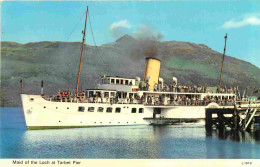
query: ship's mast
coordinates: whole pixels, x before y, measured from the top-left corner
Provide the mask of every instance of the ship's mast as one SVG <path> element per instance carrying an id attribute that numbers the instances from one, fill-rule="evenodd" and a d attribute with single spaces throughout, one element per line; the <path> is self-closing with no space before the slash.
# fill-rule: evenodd
<path id="1" fill-rule="evenodd" d="M 219 82 L 218 91 L 220 91 L 221 83 L 222 78 L 223 66 L 225 54 L 226 48 L 227 32 L 224 38 L 225 38 L 224 52 L 223 53 L 222 65 L 221 69 L 220 78 Z"/>
<path id="2" fill-rule="evenodd" d="M 86 16 L 84 30 L 82 33 L 83 33 L 82 47 L 80 61 L 78 73 L 77 83 L 76 88 L 76 96 L 78 94 L 78 90 L 80 77 L 81 67 L 83 55 L 85 42 L 85 35 L 86 29 L 87 19 L 88 11 L 88 7 L 87 5 Z"/>

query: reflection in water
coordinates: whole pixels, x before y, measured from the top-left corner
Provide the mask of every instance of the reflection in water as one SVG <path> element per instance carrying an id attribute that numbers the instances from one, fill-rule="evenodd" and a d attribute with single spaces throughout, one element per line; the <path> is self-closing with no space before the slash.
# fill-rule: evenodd
<path id="1" fill-rule="evenodd" d="M 80 129 L 41 130 L 26 131 L 24 128 L 24 121 L 19 109 L 15 110 L 11 110 L 1 115 L 1 141 L 0 145 L 1 151 L 1 158 L 109 158 L 127 158 L 125 159 L 133 158 L 137 159 L 142 158 L 148 159 L 159 158 L 176 158 L 180 159 L 191 158 L 259 158 L 260 150 L 259 131 L 238 133 L 226 130 L 221 133 L 213 130 L 210 136 L 205 136 L 205 132 L 204 126 L 184 125 L 150 126 L 133 126 L 111 127 L 84 128 Z"/>
<path id="2" fill-rule="evenodd" d="M 258 127 L 256 127 L 255 130 L 251 131 L 238 131 L 231 129 L 217 129 L 209 131 L 206 132 L 206 135 L 209 136 L 213 136 L 223 140 L 229 140 L 237 142 L 246 142 L 254 144 L 254 143 L 259 144 L 260 144 L 260 128 Z"/>
<path id="3" fill-rule="evenodd" d="M 107 127 L 76 129 L 48 130 L 20 131 L 22 130 L 2 130 L 3 134 L 1 149 L 4 150 L 1 156 L 4 158 L 259 158 L 260 145 L 246 132 L 242 135 L 229 131 L 225 131 L 225 133 L 220 136 L 217 131 L 213 131 L 212 137 L 204 137 L 205 132 L 204 128 L 196 128 L 177 126 L 136 126 L 134 127 Z M 236 134 L 235 141 L 241 140 L 241 145 L 237 142 L 233 142 L 234 138 Z M 245 137 L 236 137 L 241 135 Z M 242 143 L 242 139 L 246 141 Z"/>
<path id="4" fill-rule="evenodd" d="M 208 131 L 206 134 L 211 137 L 207 137 L 206 143 L 207 147 L 207 158 L 217 158 L 213 156 L 215 155 L 219 155 L 216 157 L 221 158 L 253 158 L 260 158 L 260 141 L 259 139 L 260 129 L 258 128 L 251 132 L 245 131 L 246 132 L 237 131 L 229 129 L 229 130 L 225 129 L 221 130 L 216 129 L 211 131 L 211 133 Z"/>

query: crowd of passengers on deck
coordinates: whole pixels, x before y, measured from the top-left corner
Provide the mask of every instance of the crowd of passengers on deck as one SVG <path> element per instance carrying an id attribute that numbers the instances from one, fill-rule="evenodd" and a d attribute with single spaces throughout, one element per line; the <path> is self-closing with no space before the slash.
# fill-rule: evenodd
<path id="1" fill-rule="evenodd" d="M 106 95 L 103 93 L 96 93 L 90 96 L 86 96 L 86 95 L 85 91 L 81 92 L 79 92 L 76 96 L 71 93 L 72 92 L 66 91 L 59 91 L 57 95 L 58 96 L 54 96 L 49 99 L 53 101 L 68 102 L 74 102 L 97 103 L 101 103 L 120 104 L 137 104 L 158 105 L 207 105 L 212 102 L 216 102 L 220 105 L 230 105 L 236 99 L 233 97 L 223 97 L 222 99 L 217 96 L 207 96 L 202 99 L 204 100 L 200 100 L 199 95 L 175 95 L 171 94 L 154 96 L 155 95 L 147 95 L 147 97 L 143 96 L 145 95 L 140 96 L 137 94 L 134 95 L 132 94 L 127 97 L 122 98 L 119 94 L 120 93 L 115 93 L 111 96 Z"/>
<path id="2" fill-rule="evenodd" d="M 163 85 L 163 86 L 160 84 L 155 84 L 154 87 L 153 91 L 160 92 L 176 92 L 193 93 L 210 93 L 209 89 L 206 88 L 208 87 L 202 86 L 193 85 L 195 86 L 190 86 L 183 84 L 185 85 L 178 85 L 175 83 L 173 83 L 168 85 L 166 84 Z M 218 90 L 216 91 L 219 93 L 236 93 L 237 89 L 237 87 L 228 87 L 230 88 L 225 87 Z M 139 90 L 144 91 L 148 91 L 149 85 L 150 87 L 149 83 L 145 82 L 146 83 L 140 83 L 139 86 Z"/>

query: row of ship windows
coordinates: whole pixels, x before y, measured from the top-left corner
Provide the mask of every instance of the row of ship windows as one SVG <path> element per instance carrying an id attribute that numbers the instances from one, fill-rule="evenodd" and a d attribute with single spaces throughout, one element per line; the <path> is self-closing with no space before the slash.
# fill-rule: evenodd
<path id="1" fill-rule="evenodd" d="M 134 79 L 129 80 L 121 79 L 111 79 L 111 81 L 108 77 L 108 79 L 102 79 L 102 84 L 115 84 L 128 85 L 132 85 L 134 80 Z"/>
<path id="2" fill-rule="evenodd" d="M 111 113 L 113 112 L 113 108 L 111 107 L 107 107 L 106 110 L 107 113 Z M 85 111 L 85 107 L 81 106 L 78 108 L 78 112 L 83 112 Z M 95 108 L 93 107 L 88 107 L 88 112 L 94 112 Z M 121 108 L 117 107 L 116 109 L 115 107 L 115 113 L 119 113 L 121 112 Z M 104 108 L 102 107 L 98 107 L 97 112 L 103 112 L 104 110 Z M 131 111 L 131 113 L 137 113 L 137 108 L 132 108 Z M 139 108 L 138 112 L 141 113 L 145 112 L 144 111 L 144 110 L 143 108 Z M 46 108 L 46 106 L 43 107 Z M 58 109 L 58 107 L 55 108 Z M 69 109 L 69 107 L 66 108 Z"/>
<path id="3" fill-rule="evenodd" d="M 111 107 L 107 107 L 106 110 L 107 113 L 111 113 L 113 112 L 113 108 Z M 95 108 L 93 107 L 88 107 L 88 112 L 94 112 Z M 85 111 L 85 107 L 79 107 L 78 110 L 79 112 L 83 112 Z M 104 108 L 102 107 L 98 107 L 97 110 L 97 112 L 103 112 L 104 110 Z M 121 108 L 117 107 L 116 109 L 115 107 L 115 113 L 119 113 L 121 112 Z M 132 108 L 131 111 L 131 113 L 137 113 L 137 108 Z M 144 111 L 144 110 L 143 108 L 139 108 L 138 112 L 141 113 L 145 112 Z"/>
<path id="4" fill-rule="evenodd" d="M 94 124 L 98 123 L 99 122 L 94 122 Z M 128 124 L 129 124 L 129 122 L 125 122 Z M 100 122 L 101 125 L 103 122 Z M 121 122 L 118 122 L 119 125 Z M 60 119 L 59 122 L 61 122 Z M 108 123 L 111 124 L 111 122 Z M 136 124 L 136 122 L 133 123 Z M 82 123 L 81 121 L 80 123 Z M 114 121 L 113 123 L 115 123 Z M 131 122 L 130 121 L 130 123 L 131 123 Z"/>

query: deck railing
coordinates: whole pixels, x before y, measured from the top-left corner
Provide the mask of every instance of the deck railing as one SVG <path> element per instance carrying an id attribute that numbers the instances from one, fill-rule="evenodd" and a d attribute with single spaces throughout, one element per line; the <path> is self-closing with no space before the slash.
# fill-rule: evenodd
<path id="1" fill-rule="evenodd" d="M 46 100 L 56 102 L 61 102 L 80 103 L 93 103 L 112 104 L 141 104 L 153 106 L 159 106 L 157 105 L 166 106 L 206 106 L 210 103 L 214 102 L 221 106 L 232 106 L 234 105 L 234 101 L 226 100 L 217 100 L 219 101 L 211 100 L 181 100 L 177 101 L 171 100 L 153 101 L 155 100 L 149 101 L 144 101 L 140 99 L 139 100 L 135 99 L 126 99 L 106 98 L 88 98 L 80 96 L 78 97 L 72 96 L 74 97 L 65 97 L 61 99 L 59 99 L 55 96 L 43 95 L 42 97 Z M 236 101 L 237 106 L 244 104 L 260 104 L 260 101 Z"/>

